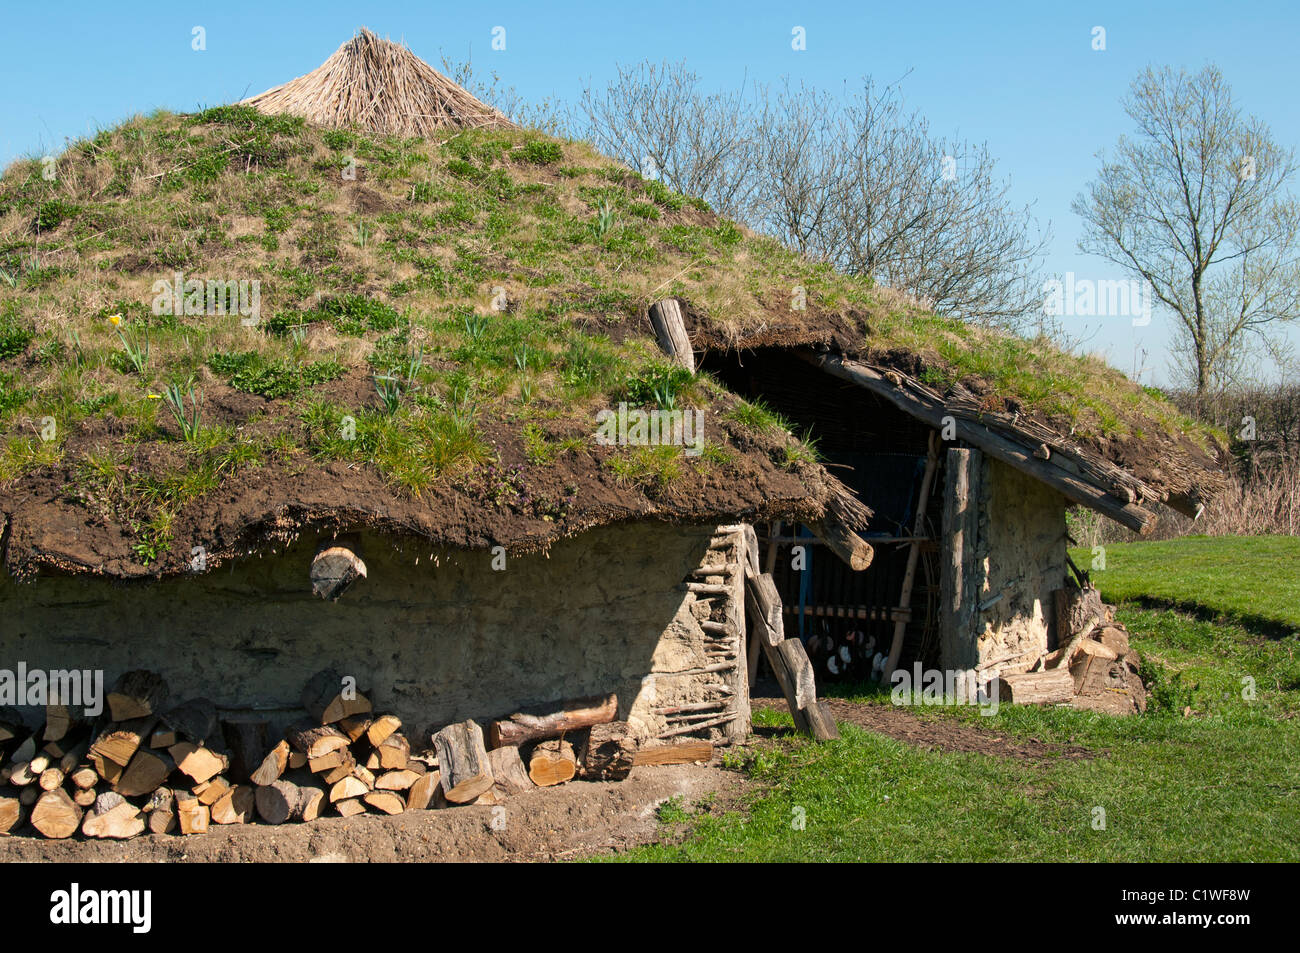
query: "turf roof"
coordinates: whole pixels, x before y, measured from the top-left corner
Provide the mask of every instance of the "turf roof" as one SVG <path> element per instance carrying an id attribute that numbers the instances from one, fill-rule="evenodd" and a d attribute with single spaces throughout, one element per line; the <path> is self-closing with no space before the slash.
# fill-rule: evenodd
<path id="1" fill-rule="evenodd" d="M 137 118 L 72 145 L 52 163 L 17 161 L 0 182 L 0 531 L 10 569 L 23 573 L 44 565 L 129 576 L 185 570 L 197 545 L 212 564 L 312 526 L 366 523 L 452 545 L 533 548 L 599 523 L 648 517 L 682 521 L 816 517 L 838 489 L 806 445 L 769 412 L 744 404 L 707 376 L 690 379 L 663 362 L 645 316 L 650 301 L 673 294 L 685 302 L 697 348 L 828 343 L 845 353 L 903 366 L 934 387 L 958 381 L 1002 406 L 1011 404 L 1123 465 L 1140 468 L 1152 448 L 1194 470 L 1212 467 L 1218 439 L 1102 363 L 940 318 L 865 280 L 838 275 L 593 152 L 588 146 L 515 129 L 463 129 L 419 139 L 315 127 L 298 118 L 226 105 L 188 116 L 161 113 Z M 594 442 L 596 412 L 620 403 L 701 410 L 707 439 L 698 457 L 674 448 L 603 447 Z M 154 303 L 179 273 L 183 279 L 258 282 L 258 315 L 155 313 Z"/>

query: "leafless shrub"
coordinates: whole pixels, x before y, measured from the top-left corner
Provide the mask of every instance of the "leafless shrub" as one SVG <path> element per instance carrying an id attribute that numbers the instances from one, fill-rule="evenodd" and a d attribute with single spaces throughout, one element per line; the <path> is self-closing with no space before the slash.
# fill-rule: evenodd
<path id="1" fill-rule="evenodd" d="M 629 165 L 658 176 L 676 190 L 703 198 L 719 211 L 773 236 L 801 253 L 907 293 L 937 311 L 985 324 L 1021 325 L 1042 306 L 1041 284 L 1036 277 L 1047 238 L 1035 233 L 1031 210 L 1014 206 L 985 146 L 934 137 L 922 116 L 906 109 L 897 87 L 876 88 L 869 79 L 857 91 L 836 94 L 803 85 L 756 86 L 728 92 L 706 92 L 683 62 L 625 66 L 604 90 L 587 89 L 582 97 L 583 133 L 598 148 Z"/>

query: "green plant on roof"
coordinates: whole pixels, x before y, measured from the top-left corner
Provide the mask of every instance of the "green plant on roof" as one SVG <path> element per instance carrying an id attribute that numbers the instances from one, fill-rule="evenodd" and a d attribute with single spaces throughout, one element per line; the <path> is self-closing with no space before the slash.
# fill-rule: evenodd
<path id="1" fill-rule="evenodd" d="M 129 337 L 123 329 L 123 320 L 121 314 L 110 316 L 109 320 L 113 325 L 119 338 L 122 343 L 127 364 L 139 375 L 143 377 L 147 369 L 150 353 L 150 339 L 148 325 L 143 325 L 140 335 L 141 341 L 133 330 Z"/>
<path id="2" fill-rule="evenodd" d="M 202 394 L 196 394 L 192 377 L 186 383 L 186 389 L 183 393 L 179 384 L 173 382 L 164 390 L 163 397 L 168 407 L 181 429 L 184 442 L 193 443 L 200 429 Z M 189 407 L 187 412 L 185 401 L 188 397 Z"/>
<path id="3" fill-rule="evenodd" d="M 597 212 L 595 223 L 595 230 L 597 237 L 602 238 L 606 236 L 614 227 L 616 219 L 615 210 L 607 201 L 602 203 Z"/>

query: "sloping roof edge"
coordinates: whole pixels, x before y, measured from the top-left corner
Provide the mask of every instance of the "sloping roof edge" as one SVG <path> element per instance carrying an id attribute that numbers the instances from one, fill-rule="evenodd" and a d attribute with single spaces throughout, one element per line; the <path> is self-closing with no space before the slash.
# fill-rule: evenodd
<path id="1" fill-rule="evenodd" d="M 1195 519 L 1203 507 L 1196 494 L 1174 494 L 1158 490 L 1119 467 L 1078 448 L 1069 447 L 1056 434 L 1030 421 L 979 409 L 975 401 L 967 399 L 959 392 L 947 399 L 915 379 L 894 369 L 882 368 L 834 354 L 797 350 L 798 357 L 830 374 L 871 391 L 904 412 L 942 431 L 947 423 L 961 439 L 1031 477 L 1055 489 L 1074 502 L 1088 507 L 1144 536 L 1151 532 L 1158 521 L 1158 514 L 1144 504 L 1160 502 Z"/>

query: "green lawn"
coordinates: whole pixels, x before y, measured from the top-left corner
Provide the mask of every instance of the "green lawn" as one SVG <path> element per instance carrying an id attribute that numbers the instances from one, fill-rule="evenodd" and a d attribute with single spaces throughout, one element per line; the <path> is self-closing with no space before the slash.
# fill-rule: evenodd
<path id="1" fill-rule="evenodd" d="M 841 741 L 819 745 L 789 735 L 733 756 L 759 785 L 741 808 L 722 815 L 676 803 L 663 810 L 665 842 L 623 854 L 624 859 L 676 861 L 750 860 L 1002 860 L 1255 861 L 1300 860 L 1300 690 L 1299 636 L 1278 631 L 1300 620 L 1295 574 L 1299 541 L 1271 539 L 1194 539 L 1107 547 L 1107 568 L 1093 576 L 1129 630 L 1154 678 L 1152 709 L 1143 717 L 1117 719 L 1067 709 L 1004 708 L 987 719 L 968 709 L 925 709 L 923 718 L 963 718 L 994 734 L 1088 747 L 1096 756 L 1084 761 L 1057 757 L 1035 762 L 967 753 L 929 752 L 843 724 Z M 758 724 L 789 725 L 789 718 L 762 711 Z M 878 691 L 861 697 L 864 703 L 889 704 Z M 1254 680 L 1253 698 L 1241 679 Z"/>

